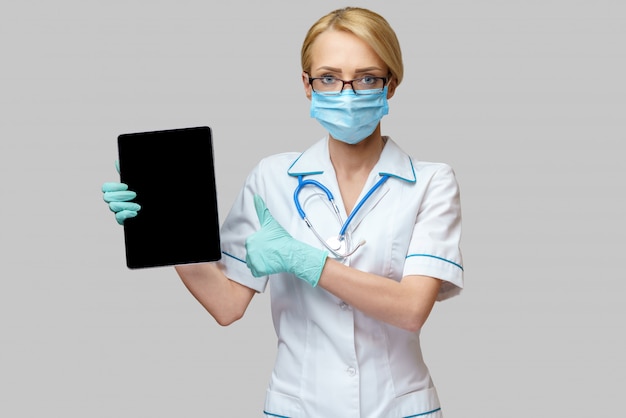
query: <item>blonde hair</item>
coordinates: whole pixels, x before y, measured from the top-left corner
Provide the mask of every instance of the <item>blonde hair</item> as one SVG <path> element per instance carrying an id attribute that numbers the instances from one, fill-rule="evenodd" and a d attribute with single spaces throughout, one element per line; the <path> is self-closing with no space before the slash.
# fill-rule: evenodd
<path id="1" fill-rule="evenodd" d="M 367 43 L 376 53 L 388 67 L 397 85 L 402 81 L 404 71 L 401 50 L 397 36 L 387 21 L 380 15 L 367 9 L 355 7 L 346 7 L 333 11 L 319 19 L 307 32 L 301 51 L 301 63 L 303 71 L 309 73 L 311 69 L 311 49 L 314 42 L 320 34 L 328 30 L 339 30 L 351 33 Z"/>

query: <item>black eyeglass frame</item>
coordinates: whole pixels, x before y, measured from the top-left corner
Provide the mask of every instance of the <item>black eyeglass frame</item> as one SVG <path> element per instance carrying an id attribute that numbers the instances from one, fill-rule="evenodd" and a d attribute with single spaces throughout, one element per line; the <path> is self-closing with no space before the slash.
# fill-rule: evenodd
<path id="1" fill-rule="evenodd" d="M 326 95 L 340 95 L 344 89 L 346 84 L 349 84 L 355 95 L 364 95 L 364 93 L 358 93 L 359 90 L 355 89 L 352 83 L 356 81 L 362 80 L 366 78 L 380 79 L 384 81 L 381 91 L 373 94 L 379 94 L 383 92 L 385 87 L 391 78 L 391 73 L 386 77 L 373 76 L 369 76 L 361 77 L 350 80 L 344 80 L 337 78 L 333 77 L 336 81 L 341 81 L 342 83 L 341 89 L 334 91 L 317 91 L 313 86 L 313 81 L 320 79 L 329 78 L 327 77 L 311 77 L 307 72 L 308 80 L 310 86 L 313 91 L 319 94 Z M 365 95 L 370 94 L 373 93 L 365 93 Z"/>

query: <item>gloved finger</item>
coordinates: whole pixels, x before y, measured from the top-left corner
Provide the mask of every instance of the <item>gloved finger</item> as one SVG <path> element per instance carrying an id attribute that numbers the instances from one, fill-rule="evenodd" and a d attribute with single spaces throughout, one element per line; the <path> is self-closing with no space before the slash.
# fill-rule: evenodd
<path id="1" fill-rule="evenodd" d="M 118 212 L 126 210 L 131 211 L 137 212 L 141 209 L 140 205 L 134 202 L 128 202 L 124 201 L 124 202 L 115 201 L 110 203 L 109 202 L 109 206 L 110 210 L 117 213 Z"/>
<path id="2" fill-rule="evenodd" d="M 104 201 L 108 203 L 115 202 L 123 202 L 132 200 L 136 197 L 136 193 L 132 191 L 112 191 L 110 192 L 105 192 L 103 196 Z"/>
<path id="3" fill-rule="evenodd" d="M 115 166 L 118 173 L 119 175 L 120 173 L 120 169 L 119 160 L 115 160 Z"/>
<path id="4" fill-rule="evenodd" d="M 105 182 L 102 186 L 102 191 L 105 192 L 120 191 L 124 191 L 128 189 L 128 187 L 125 183 L 115 182 Z"/>
<path id="5" fill-rule="evenodd" d="M 265 203 L 261 197 L 257 193 L 254 196 L 254 202 L 257 215 L 261 225 L 265 225 L 272 221 L 273 219 Z"/>
<path id="6" fill-rule="evenodd" d="M 263 235 L 263 232 L 258 231 L 248 237 L 245 242 L 246 254 L 246 264 L 254 277 L 262 277 L 271 274 L 272 270 L 269 266 L 266 257 L 271 257 L 271 250 L 267 244 L 267 242 Z"/>
<path id="7" fill-rule="evenodd" d="M 137 211 L 123 210 L 122 211 L 115 213 L 115 217 L 118 224 L 123 225 L 125 220 L 137 216 Z"/>
<path id="8" fill-rule="evenodd" d="M 254 277 L 260 277 L 268 275 L 266 266 L 261 257 L 252 256 L 248 251 L 246 257 L 246 264 L 249 269 Z"/>

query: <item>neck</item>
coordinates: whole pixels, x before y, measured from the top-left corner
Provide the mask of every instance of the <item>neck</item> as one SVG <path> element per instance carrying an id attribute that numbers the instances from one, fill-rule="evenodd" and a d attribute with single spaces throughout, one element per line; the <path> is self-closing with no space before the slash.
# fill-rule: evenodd
<path id="1" fill-rule="evenodd" d="M 380 129 L 378 126 L 374 133 L 357 144 L 348 144 L 330 137 L 329 142 L 329 150 L 331 161 L 335 170 L 338 175 L 354 175 L 360 173 L 364 173 L 368 174 L 378 161 L 384 146 L 384 141 L 380 133 Z"/>

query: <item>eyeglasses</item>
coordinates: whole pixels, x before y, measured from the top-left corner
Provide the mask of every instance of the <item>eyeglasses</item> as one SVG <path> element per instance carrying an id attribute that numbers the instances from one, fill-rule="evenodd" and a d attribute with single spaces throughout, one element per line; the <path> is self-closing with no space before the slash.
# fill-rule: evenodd
<path id="1" fill-rule="evenodd" d="M 389 79 L 388 77 L 383 77 L 367 76 L 350 80 L 342 80 L 332 76 L 314 77 L 309 76 L 308 80 L 314 92 L 325 95 L 337 95 L 341 94 L 346 84 L 349 84 L 353 91 L 357 95 L 369 95 L 382 93 L 386 84 Z"/>

